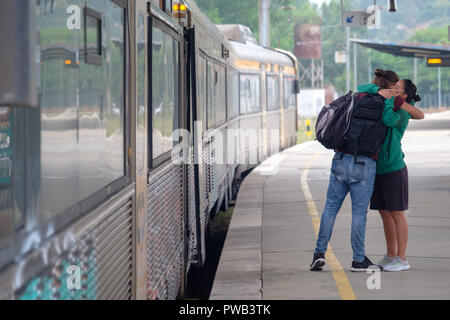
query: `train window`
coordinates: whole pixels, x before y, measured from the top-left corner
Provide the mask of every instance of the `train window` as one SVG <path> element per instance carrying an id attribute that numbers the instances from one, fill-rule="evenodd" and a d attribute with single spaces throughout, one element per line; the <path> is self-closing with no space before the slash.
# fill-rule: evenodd
<path id="1" fill-rule="evenodd" d="M 237 71 L 233 69 L 229 69 L 227 76 L 227 100 L 228 114 L 229 120 L 239 115 L 239 76 Z"/>
<path id="2" fill-rule="evenodd" d="M 137 103 L 136 136 L 136 162 L 138 170 L 143 170 L 145 161 L 144 157 L 145 143 L 145 119 L 146 97 L 145 91 L 146 83 L 145 79 L 146 69 L 146 45 L 147 43 L 145 33 L 145 20 L 144 15 L 140 14 L 137 23 L 137 67 L 136 82 L 137 90 Z"/>
<path id="3" fill-rule="evenodd" d="M 214 93 L 215 101 L 214 109 L 215 113 L 215 120 L 217 125 L 224 123 L 226 120 L 226 112 L 225 105 L 226 101 L 225 90 L 225 70 L 223 66 L 215 65 L 216 72 L 215 70 L 216 77 L 215 86 L 215 95 Z"/>
<path id="4" fill-rule="evenodd" d="M 295 108 L 296 106 L 296 98 L 295 89 L 296 85 L 295 82 L 296 78 L 293 76 L 285 76 L 284 81 L 284 107 L 287 108 Z"/>
<path id="5" fill-rule="evenodd" d="M 207 65 L 206 76 L 207 74 L 206 87 L 206 101 L 207 123 L 207 128 L 209 129 L 214 128 L 215 123 L 213 105 L 214 105 L 215 81 L 215 77 L 214 70 L 211 66 L 211 63 L 208 62 Z"/>
<path id="6" fill-rule="evenodd" d="M 173 131 L 179 128 L 179 43 L 171 36 L 157 28 L 153 27 L 152 36 L 152 135 L 152 152 L 153 166 L 170 158 L 170 152 L 173 148 L 173 144 L 172 137 Z"/>
<path id="7" fill-rule="evenodd" d="M 240 74 L 240 110 L 241 114 L 245 114 L 259 112 L 261 111 L 260 98 L 260 76 L 255 74 Z"/>
<path id="8" fill-rule="evenodd" d="M 203 133 L 206 129 L 207 122 L 206 117 L 206 89 L 207 73 L 206 75 L 207 69 L 207 64 L 206 60 L 202 57 L 200 57 L 198 63 L 198 68 L 197 77 L 199 81 L 198 86 L 198 106 L 199 112 L 198 117 L 198 121 L 202 121 L 202 125 Z"/>
<path id="9" fill-rule="evenodd" d="M 172 0 L 160 0 L 160 8 L 168 14 L 170 15 L 172 12 Z"/>
<path id="10" fill-rule="evenodd" d="M 97 17 L 87 21 L 87 43 L 94 43 L 95 55 L 104 51 L 99 64 L 93 65 L 77 58 L 69 64 L 66 57 L 78 57 L 77 53 L 84 46 L 78 42 L 83 34 L 81 30 L 61 28 L 61 20 L 64 16 L 60 9 L 48 13 L 45 9 L 46 3 L 41 0 L 38 12 L 38 23 L 40 30 L 40 39 L 41 54 L 39 90 L 40 100 L 40 132 L 36 141 L 29 141 L 30 145 L 39 147 L 41 154 L 31 161 L 39 163 L 40 170 L 35 170 L 40 177 L 40 184 L 36 184 L 34 178 L 26 190 L 33 190 L 37 195 L 26 195 L 30 199 L 37 199 L 34 204 L 27 203 L 33 211 L 39 205 L 40 218 L 44 220 L 55 218 L 62 212 L 67 212 L 79 214 L 87 211 L 127 184 L 125 109 L 126 94 L 125 75 L 125 9 L 115 1 L 107 0 L 99 0 L 91 4 L 95 10 L 102 12 L 103 36 L 89 30 L 98 30 Z M 60 220 L 67 221 L 65 214 Z M 100 42 L 102 49 L 96 47 Z"/>
<path id="11" fill-rule="evenodd" d="M 102 62 L 101 56 L 102 56 L 102 20 L 100 13 L 89 8 L 85 8 L 85 30 L 84 34 L 85 46 L 85 55 L 86 63 L 97 65 L 100 65 Z"/>
<path id="12" fill-rule="evenodd" d="M 279 104 L 279 79 L 278 75 L 268 75 L 267 78 L 267 111 L 276 110 L 280 109 Z"/>

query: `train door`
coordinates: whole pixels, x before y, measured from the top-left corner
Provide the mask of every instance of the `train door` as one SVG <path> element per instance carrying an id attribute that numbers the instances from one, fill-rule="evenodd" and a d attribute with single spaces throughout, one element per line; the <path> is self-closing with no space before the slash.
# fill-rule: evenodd
<path id="1" fill-rule="evenodd" d="M 175 157 L 180 153 L 179 147 L 182 140 L 174 136 L 178 129 L 183 128 L 185 123 L 184 108 L 185 101 L 184 94 L 184 46 L 183 29 L 173 20 L 164 18 L 156 7 L 154 15 L 152 6 L 148 26 L 149 67 L 148 74 L 148 105 L 148 169 L 145 222 L 145 234 L 141 235 L 145 238 L 146 243 L 147 299 L 175 299 L 184 293 L 186 269 L 185 245 L 186 237 L 185 229 L 186 217 L 186 166 L 175 161 Z"/>
<path id="2" fill-rule="evenodd" d="M 202 148 L 203 132 L 206 124 L 204 110 L 207 108 L 202 103 L 206 93 L 206 61 L 202 58 L 197 62 L 196 34 L 195 27 L 187 29 L 187 70 L 186 77 L 187 81 L 188 127 L 191 133 L 192 150 L 191 161 L 188 170 L 188 179 L 189 209 L 188 213 L 189 221 L 189 232 L 190 236 L 188 250 L 188 264 L 200 267 L 204 264 L 206 255 L 205 248 L 205 216 L 202 210 L 205 200 L 201 197 L 204 193 L 202 181 L 203 177 L 203 168 L 202 164 L 203 152 Z"/>

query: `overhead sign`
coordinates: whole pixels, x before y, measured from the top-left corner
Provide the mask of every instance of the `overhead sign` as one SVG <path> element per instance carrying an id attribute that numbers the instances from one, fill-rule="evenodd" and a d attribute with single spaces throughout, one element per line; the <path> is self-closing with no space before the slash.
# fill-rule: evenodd
<path id="1" fill-rule="evenodd" d="M 371 6 L 368 10 L 364 11 L 344 11 L 342 18 L 342 25 L 349 27 L 367 27 L 371 29 L 374 28 L 380 28 L 381 17 L 379 7 Z"/>
<path id="2" fill-rule="evenodd" d="M 335 51 L 335 63 L 346 63 L 347 61 L 347 51 Z"/>
<path id="3" fill-rule="evenodd" d="M 430 67 L 450 67 L 450 58 L 448 57 L 430 57 L 428 58 L 427 59 L 427 66 Z"/>

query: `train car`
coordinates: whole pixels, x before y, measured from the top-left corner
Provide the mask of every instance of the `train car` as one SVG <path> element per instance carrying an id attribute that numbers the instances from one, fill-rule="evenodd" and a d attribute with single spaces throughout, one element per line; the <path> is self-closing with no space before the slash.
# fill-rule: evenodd
<path id="1" fill-rule="evenodd" d="M 238 105 L 240 117 L 239 127 L 245 132 L 250 129 L 258 129 L 261 133 L 258 142 L 257 162 L 260 163 L 275 152 L 288 148 L 296 143 L 297 127 L 297 94 L 299 90 L 297 75 L 298 66 L 295 56 L 291 53 L 280 50 L 262 47 L 256 44 L 249 28 L 241 25 L 222 25 L 218 26 L 230 41 L 235 58 L 234 65 L 238 73 L 237 83 L 238 81 L 239 98 Z M 252 167 L 250 162 L 240 170 L 245 170 Z M 248 153 L 249 149 L 244 151 Z"/>
<path id="2" fill-rule="evenodd" d="M 205 246 L 208 223 L 221 207 L 225 208 L 241 175 L 271 154 L 264 152 L 268 145 L 267 130 L 279 130 L 280 148 L 286 148 L 294 143 L 296 74 L 295 61 L 287 54 L 250 44 L 231 41 L 201 13 L 193 1 L 97 0 L 18 0 L 0 2 L 0 16 L 5 26 L 0 33 L 0 41 L 5 49 L 0 52 L 0 71 L 4 76 L 0 81 L 0 127 L 1 134 L 0 183 L 0 299 L 175 299 L 185 295 L 187 274 L 191 268 L 202 268 L 206 258 Z M 236 139 L 238 154 L 244 161 L 229 161 L 229 150 L 221 152 L 223 146 L 233 145 L 229 139 Z M 255 140 L 241 138 L 239 129 L 253 129 L 264 133 Z M 251 161 L 250 150 L 258 150 L 256 161 Z M 260 52 L 257 57 L 248 54 L 253 50 Z M 234 135 L 228 136 L 228 129 L 236 129 Z M 14 21 L 23 21 L 19 28 Z M 259 100 L 259 107 L 252 102 Z"/>

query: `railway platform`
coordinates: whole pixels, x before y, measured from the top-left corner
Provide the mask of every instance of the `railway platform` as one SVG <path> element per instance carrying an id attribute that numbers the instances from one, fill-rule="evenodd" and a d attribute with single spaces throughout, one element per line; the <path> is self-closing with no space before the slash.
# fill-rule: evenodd
<path id="1" fill-rule="evenodd" d="M 310 142 L 293 147 L 268 160 L 248 175 L 241 186 L 215 278 L 210 299 L 238 300 L 357 299 L 449 299 L 450 293 L 450 112 L 428 115 L 424 121 L 411 121 L 402 143 L 409 174 L 409 208 L 407 216 L 409 226 L 408 259 L 412 269 L 403 272 L 355 273 L 350 271 L 352 253 L 350 241 L 351 203 L 348 195 L 337 217 L 329 248 L 326 255 L 327 263 L 322 272 L 310 272 L 309 267 L 312 260 L 321 215 L 325 202 L 332 156 L 333 152 L 324 148 L 317 142 Z M 378 212 L 369 210 L 366 234 L 366 254 L 376 264 L 385 253 L 385 242 L 382 222 Z M 266 169 L 278 165 L 278 171 L 270 172 Z"/>

